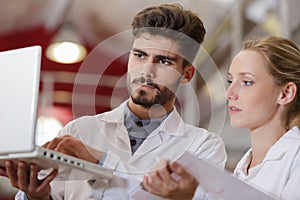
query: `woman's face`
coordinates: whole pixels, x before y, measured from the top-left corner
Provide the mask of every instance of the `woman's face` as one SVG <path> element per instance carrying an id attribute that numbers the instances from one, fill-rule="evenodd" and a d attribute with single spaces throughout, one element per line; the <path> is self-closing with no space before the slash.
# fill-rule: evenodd
<path id="1" fill-rule="evenodd" d="M 228 75 L 228 81 L 229 85 L 225 94 L 228 101 L 228 108 L 230 116 L 230 122 L 233 127 L 245 128 L 249 128 L 252 130 L 267 124 L 278 114 L 278 109 L 279 105 L 278 102 L 281 90 L 280 87 L 275 84 L 275 82 L 271 76 L 267 71 L 267 64 L 263 56 L 258 52 L 251 50 L 243 50 L 236 55 L 232 61 Z"/>

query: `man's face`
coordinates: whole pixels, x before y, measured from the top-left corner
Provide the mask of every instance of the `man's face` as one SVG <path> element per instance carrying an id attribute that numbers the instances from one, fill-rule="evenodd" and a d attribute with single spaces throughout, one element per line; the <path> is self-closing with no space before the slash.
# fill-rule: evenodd
<path id="1" fill-rule="evenodd" d="M 183 72 L 183 58 L 179 54 L 178 46 L 175 42 L 162 36 L 152 36 L 148 34 L 143 34 L 139 37 L 135 38 L 132 49 L 130 53 L 128 65 L 128 73 L 127 77 L 129 94 L 134 103 L 147 107 L 157 104 L 163 105 L 175 98 L 175 94 L 181 81 Z"/>

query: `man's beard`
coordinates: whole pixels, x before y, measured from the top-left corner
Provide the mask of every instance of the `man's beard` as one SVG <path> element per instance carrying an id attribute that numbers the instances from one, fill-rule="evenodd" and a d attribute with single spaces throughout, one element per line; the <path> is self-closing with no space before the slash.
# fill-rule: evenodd
<path id="1" fill-rule="evenodd" d="M 132 92 L 133 91 L 129 91 L 132 93 L 130 95 L 133 102 L 138 105 L 149 108 L 154 105 L 158 104 L 163 106 L 164 105 L 171 100 L 175 98 L 175 94 L 170 88 L 163 86 L 165 87 L 159 87 L 159 85 L 155 83 L 150 79 L 146 79 L 143 77 L 136 79 L 131 83 L 138 83 L 145 84 L 155 89 L 156 93 L 156 95 L 152 98 L 150 100 L 148 96 L 147 98 L 147 92 L 143 90 L 141 90 L 137 91 L 138 94 L 134 96 Z M 173 89 L 177 88 L 182 77 L 178 77 L 180 78 L 172 85 L 172 89 Z"/>
<path id="2" fill-rule="evenodd" d="M 171 90 L 167 88 L 163 88 L 163 89 L 158 91 L 154 98 L 151 99 L 147 98 L 147 93 L 143 90 L 141 90 L 139 91 L 137 96 L 135 97 L 132 96 L 134 95 L 131 95 L 131 98 L 134 103 L 140 105 L 144 107 L 150 107 L 156 104 L 163 105 L 165 105 L 168 101 L 172 100 L 175 96 L 175 95 Z"/>

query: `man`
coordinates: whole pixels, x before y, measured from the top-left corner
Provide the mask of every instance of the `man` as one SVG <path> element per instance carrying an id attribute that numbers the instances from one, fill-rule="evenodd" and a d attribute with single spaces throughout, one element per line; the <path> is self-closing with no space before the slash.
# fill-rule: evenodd
<path id="1" fill-rule="evenodd" d="M 183 10 L 180 5 L 161 5 L 147 8 L 136 15 L 133 20 L 132 25 L 134 39 L 128 62 L 128 87 L 130 98 L 114 110 L 99 115 L 82 117 L 71 122 L 61 130 L 58 137 L 44 145 L 45 147 L 102 165 L 115 171 L 115 177 L 110 180 L 70 181 L 61 182 L 53 180 L 57 172 L 53 172 L 44 180 L 37 180 L 37 166 L 31 165 L 31 171 L 28 178 L 25 163 L 19 163 L 18 169 L 12 168 L 11 163 L 7 162 L 5 175 L 9 177 L 13 186 L 23 190 L 17 196 L 21 199 L 25 199 L 25 193 L 28 199 L 87 199 L 91 198 L 100 199 L 129 199 L 128 194 L 135 185 L 130 180 L 138 179 L 141 183 L 143 175 L 156 165 L 156 159 L 165 159 L 175 160 L 186 151 L 191 152 L 198 157 L 209 160 L 217 165 L 224 167 L 226 160 L 226 156 L 224 144 L 220 137 L 203 129 L 192 126 L 184 123 L 175 108 L 176 91 L 181 84 L 188 83 L 194 75 L 195 69 L 191 64 L 204 38 L 205 32 L 202 22 L 197 15 L 190 11 Z"/>

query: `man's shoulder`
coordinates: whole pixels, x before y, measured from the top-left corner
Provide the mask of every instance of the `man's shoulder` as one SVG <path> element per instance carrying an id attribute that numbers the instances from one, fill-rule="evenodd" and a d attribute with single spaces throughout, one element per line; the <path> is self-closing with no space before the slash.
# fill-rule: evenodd
<path id="1" fill-rule="evenodd" d="M 98 120 L 103 118 L 107 116 L 108 115 L 109 115 L 114 111 L 112 110 L 110 111 L 106 111 L 102 113 L 98 113 L 93 115 L 84 115 L 77 118 L 73 120 L 73 122 L 78 123 L 86 122 L 91 121 Z"/>
<path id="2" fill-rule="evenodd" d="M 91 115 L 87 115 L 81 116 L 71 121 L 65 126 L 61 129 L 60 134 L 66 133 L 70 134 L 71 133 L 78 133 L 80 132 L 81 134 L 85 132 L 92 132 L 96 130 L 97 130 L 98 127 L 102 127 L 104 123 L 113 123 L 111 122 L 118 123 L 116 122 L 118 121 L 110 116 L 114 116 L 110 114 L 113 111 L 108 111 L 99 114 Z"/>
<path id="3" fill-rule="evenodd" d="M 184 122 L 185 129 L 191 130 L 204 133 L 210 133 L 206 128 L 200 127 L 195 125 L 189 124 Z"/>
<path id="4" fill-rule="evenodd" d="M 85 115 L 81 116 L 76 119 L 72 120 L 76 122 L 77 122 L 93 120 L 98 119 L 107 118 L 105 117 L 111 118 L 115 118 L 119 117 L 119 116 L 124 114 L 124 107 L 123 102 L 121 105 L 110 110 L 105 111 L 101 113 L 98 113 L 89 115 Z"/>
<path id="5" fill-rule="evenodd" d="M 196 134 L 200 134 L 201 136 L 205 136 L 209 138 L 221 138 L 220 134 L 215 133 L 217 132 L 209 131 L 208 129 L 201 127 L 185 123 L 185 131 L 192 132 L 192 131 L 196 133 Z"/>
<path id="6" fill-rule="evenodd" d="M 72 121 L 76 124 L 87 123 L 91 122 L 93 123 L 97 121 L 98 123 L 105 122 L 103 123 L 110 122 L 118 122 L 123 121 L 124 117 L 124 109 L 121 108 L 123 107 L 118 107 L 108 111 L 107 111 L 93 115 L 88 115 L 82 116 Z"/>

